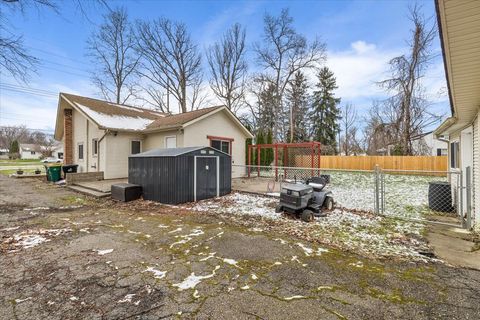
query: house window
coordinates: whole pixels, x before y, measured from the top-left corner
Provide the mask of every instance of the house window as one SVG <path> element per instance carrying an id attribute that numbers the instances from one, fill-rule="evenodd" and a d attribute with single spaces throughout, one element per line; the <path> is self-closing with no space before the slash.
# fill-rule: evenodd
<path id="1" fill-rule="evenodd" d="M 63 152 L 58 152 L 58 159 L 63 159 Z"/>
<path id="2" fill-rule="evenodd" d="M 31 151 L 31 155 L 35 155 L 37 153 L 35 151 Z"/>
<path id="3" fill-rule="evenodd" d="M 452 142 L 450 145 L 450 164 L 451 168 L 459 168 L 459 143 L 458 141 L 456 142 Z"/>
<path id="4" fill-rule="evenodd" d="M 98 154 L 98 139 L 92 139 L 92 154 L 93 156 L 97 156 Z"/>
<path id="5" fill-rule="evenodd" d="M 137 154 L 141 152 L 141 141 L 137 140 L 132 140 L 131 143 L 131 154 Z"/>
<path id="6" fill-rule="evenodd" d="M 230 142 L 228 141 L 215 140 L 211 140 L 211 146 L 214 148 L 224 152 L 228 154 L 230 154 Z"/>
<path id="7" fill-rule="evenodd" d="M 219 137 L 207 136 L 207 137 L 210 141 L 210 146 L 216 149 L 224 152 L 231 155 L 232 151 L 232 143 L 234 140 L 230 138 L 223 137 Z"/>
<path id="8" fill-rule="evenodd" d="M 177 147 L 176 140 L 176 136 L 168 136 L 166 137 L 165 138 L 165 148 L 175 148 Z"/>
<path id="9" fill-rule="evenodd" d="M 437 148 L 437 156 L 444 156 L 448 155 L 448 150 L 444 148 Z"/>
<path id="10" fill-rule="evenodd" d="M 84 148 L 83 143 L 79 144 L 78 145 L 78 158 L 79 160 L 83 160 L 84 158 Z"/>

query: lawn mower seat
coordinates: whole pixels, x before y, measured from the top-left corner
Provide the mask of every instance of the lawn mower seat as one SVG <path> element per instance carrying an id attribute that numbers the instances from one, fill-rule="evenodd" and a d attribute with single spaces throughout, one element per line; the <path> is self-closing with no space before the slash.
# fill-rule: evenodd
<path id="1" fill-rule="evenodd" d="M 310 177 L 312 178 L 308 179 L 307 184 L 313 187 L 314 191 L 322 191 L 325 186 L 326 186 L 326 182 L 324 178 L 322 177 Z"/>

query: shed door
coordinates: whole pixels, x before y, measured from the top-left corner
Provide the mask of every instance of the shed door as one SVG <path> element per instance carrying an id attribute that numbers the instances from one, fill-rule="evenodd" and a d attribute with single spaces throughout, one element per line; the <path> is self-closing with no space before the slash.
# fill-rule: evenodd
<path id="1" fill-rule="evenodd" d="M 217 157 L 196 157 L 196 200 L 200 200 L 215 197 L 218 195 L 218 184 L 217 179 L 218 175 L 217 168 L 218 170 L 217 161 L 218 161 Z"/>

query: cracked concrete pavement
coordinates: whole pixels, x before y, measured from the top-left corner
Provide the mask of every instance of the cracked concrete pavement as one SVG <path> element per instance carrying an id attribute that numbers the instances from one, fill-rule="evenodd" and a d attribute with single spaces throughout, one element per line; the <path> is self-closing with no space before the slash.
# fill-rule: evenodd
<path id="1" fill-rule="evenodd" d="M 15 180 L 0 176 L 0 236 L 1 240 L 0 319 L 141 319 L 181 318 L 192 319 L 414 319 L 476 319 L 480 313 L 480 271 L 464 268 L 456 268 L 437 262 L 425 263 L 393 260 L 376 260 L 297 239 L 286 234 L 268 232 L 235 224 L 224 216 L 216 216 L 175 207 L 151 204 L 142 201 L 126 204 L 89 199 L 37 180 Z"/>

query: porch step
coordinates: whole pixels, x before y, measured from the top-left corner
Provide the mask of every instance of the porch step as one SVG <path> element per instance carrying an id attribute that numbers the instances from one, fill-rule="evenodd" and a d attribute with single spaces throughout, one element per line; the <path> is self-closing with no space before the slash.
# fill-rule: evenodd
<path id="1" fill-rule="evenodd" d="M 70 189 L 75 191 L 86 195 L 91 196 L 98 198 L 110 197 L 111 195 L 111 193 L 109 192 L 107 193 L 94 190 L 93 189 L 80 186 L 76 185 L 69 185 L 71 186 L 66 186 Z"/>

